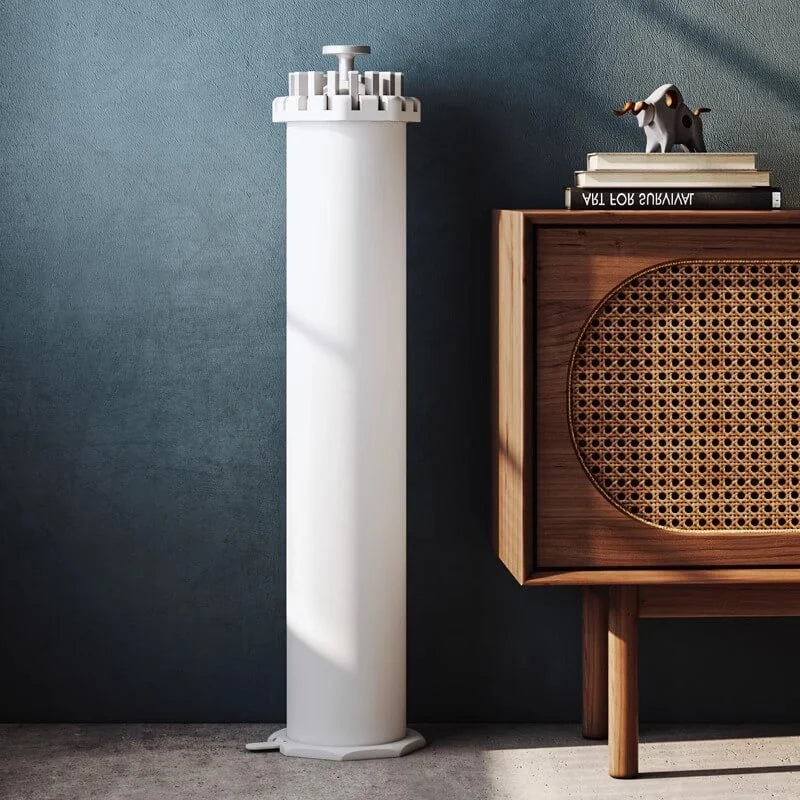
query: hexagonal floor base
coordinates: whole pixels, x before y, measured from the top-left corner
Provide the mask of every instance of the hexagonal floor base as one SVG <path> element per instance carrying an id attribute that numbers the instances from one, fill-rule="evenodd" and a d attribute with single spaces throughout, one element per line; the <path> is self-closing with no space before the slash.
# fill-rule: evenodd
<path id="1" fill-rule="evenodd" d="M 246 749 L 250 751 L 279 750 L 282 754 L 288 756 L 340 761 L 400 757 L 426 745 L 425 739 L 415 731 L 407 728 L 405 737 L 399 740 L 383 744 L 356 746 L 332 746 L 307 744 L 293 741 L 286 736 L 286 728 L 274 732 L 266 742 L 247 744 Z"/>

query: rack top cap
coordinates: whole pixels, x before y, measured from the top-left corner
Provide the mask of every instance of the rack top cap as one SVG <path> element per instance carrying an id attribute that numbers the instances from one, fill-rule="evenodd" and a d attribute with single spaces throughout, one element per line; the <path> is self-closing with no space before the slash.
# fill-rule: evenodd
<path id="1" fill-rule="evenodd" d="M 321 52 L 325 55 L 351 54 L 353 55 L 370 54 L 371 50 L 369 46 L 363 45 L 324 45 Z"/>

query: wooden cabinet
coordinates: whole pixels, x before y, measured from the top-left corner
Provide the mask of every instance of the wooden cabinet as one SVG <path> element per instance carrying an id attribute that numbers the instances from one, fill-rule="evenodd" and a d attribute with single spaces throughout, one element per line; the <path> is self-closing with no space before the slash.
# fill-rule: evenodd
<path id="1" fill-rule="evenodd" d="M 495 539 L 496 553 L 521 584 L 585 585 L 584 612 L 584 726 L 588 736 L 605 733 L 607 713 L 611 724 L 611 773 L 622 778 L 636 773 L 635 718 L 636 619 L 641 616 L 716 616 L 794 614 L 800 610 L 796 585 L 800 583 L 800 212 L 613 212 L 499 211 L 495 213 L 493 319 L 495 365 L 493 374 Z"/>

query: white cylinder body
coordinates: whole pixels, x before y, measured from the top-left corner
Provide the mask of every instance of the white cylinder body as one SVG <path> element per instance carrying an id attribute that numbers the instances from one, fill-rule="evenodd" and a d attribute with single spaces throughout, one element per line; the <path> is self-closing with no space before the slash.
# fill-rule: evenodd
<path id="1" fill-rule="evenodd" d="M 295 742 L 335 746 L 380 744 L 405 736 L 406 683 L 406 123 L 341 120 L 287 122 L 287 736 Z"/>

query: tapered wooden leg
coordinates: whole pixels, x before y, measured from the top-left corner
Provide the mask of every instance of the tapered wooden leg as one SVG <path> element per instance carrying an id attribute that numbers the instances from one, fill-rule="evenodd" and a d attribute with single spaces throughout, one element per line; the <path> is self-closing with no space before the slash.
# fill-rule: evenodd
<path id="1" fill-rule="evenodd" d="M 583 593 L 582 636 L 582 665 L 583 737 L 595 739 L 605 739 L 608 734 L 608 589 L 604 587 L 584 587 Z"/>
<path id="2" fill-rule="evenodd" d="M 638 589 L 634 586 L 618 586 L 609 589 L 608 642 L 609 775 L 616 778 L 630 778 L 638 775 Z"/>

